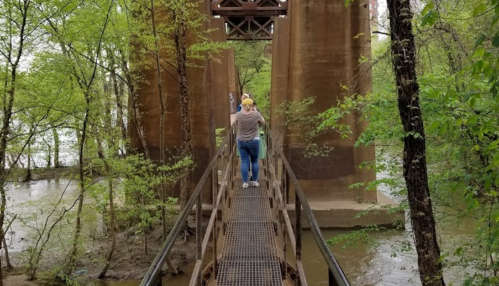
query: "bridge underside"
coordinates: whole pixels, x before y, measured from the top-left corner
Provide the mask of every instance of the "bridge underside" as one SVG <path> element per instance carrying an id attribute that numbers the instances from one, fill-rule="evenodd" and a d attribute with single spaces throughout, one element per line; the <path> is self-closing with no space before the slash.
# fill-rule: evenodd
<path id="1" fill-rule="evenodd" d="M 214 0 L 211 4 L 211 14 L 216 17 L 224 18 L 227 37 L 228 40 L 271 40 L 273 35 L 274 23 L 276 17 L 282 17 L 287 15 L 288 2 L 276 0 L 256 0 L 252 1 L 244 0 Z"/>
<path id="2" fill-rule="evenodd" d="M 370 93 L 372 87 L 372 79 L 367 64 L 359 64 L 359 58 L 371 58 L 369 9 L 368 0 L 358 1 L 346 8 L 343 1 L 322 0 L 285 2 L 273 0 L 244 1 L 240 0 L 207 0 L 205 10 L 215 16 L 210 18 L 208 27 L 217 29 L 209 35 L 216 41 L 256 39 L 272 39 L 271 124 L 273 130 L 280 130 L 285 119 L 275 111 L 279 105 L 286 101 L 297 102 L 309 97 L 316 97 L 312 108 L 318 112 L 322 112 L 338 103 L 345 95 Z M 310 158 L 304 155 L 308 142 L 296 134 L 305 132 L 296 126 L 290 126 L 294 133 L 286 132 L 280 134 L 282 146 L 311 205 L 317 212 L 319 224 L 330 227 L 348 227 L 390 222 L 392 218 L 385 215 L 365 217 L 361 220 L 354 220 L 353 216 L 381 200 L 385 203 L 391 203 L 377 191 L 366 192 L 363 188 L 349 189 L 351 184 L 375 180 L 374 170 L 357 168 L 361 163 L 375 160 L 374 147 L 354 147 L 354 141 L 341 139 L 336 133 L 327 133 L 315 140 L 318 145 L 327 144 L 333 148 L 328 155 Z M 215 130 L 219 127 L 229 131 L 229 98 L 236 99 L 235 89 L 234 56 L 229 49 L 218 54 L 217 59 L 197 63 L 202 68 L 191 68 L 188 76 L 190 84 L 193 104 L 192 111 L 193 142 L 195 153 L 196 171 L 192 180 L 196 182 L 215 149 Z M 141 105 L 148 143 L 157 159 L 159 152 L 159 133 L 157 129 L 160 113 L 154 69 L 145 69 L 144 73 L 149 82 L 139 87 Z M 167 105 L 171 111 L 167 114 L 165 130 L 167 135 L 166 145 L 171 151 L 179 146 L 181 137 L 177 82 L 165 73 L 163 80 L 165 93 L 169 94 Z M 359 114 L 352 114 L 343 119 L 345 123 L 350 123 L 355 138 L 360 135 L 366 123 L 361 123 Z M 137 138 L 131 125 L 132 145 L 139 146 Z M 333 211 L 338 215 L 331 221 Z M 349 86 L 348 92 L 341 86 Z M 295 198 L 291 192 L 288 198 Z"/>

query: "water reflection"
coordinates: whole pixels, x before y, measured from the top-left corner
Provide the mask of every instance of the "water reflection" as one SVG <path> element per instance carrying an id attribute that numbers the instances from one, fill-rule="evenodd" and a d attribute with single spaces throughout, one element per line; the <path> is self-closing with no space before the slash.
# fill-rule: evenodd
<path id="1" fill-rule="evenodd" d="M 404 239 L 404 232 L 393 232 L 395 233 L 374 234 L 380 245 L 370 248 L 362 245 L 355 247 L 342 248 L 341 246 L 333 246 L 331 249 L 352 285 L 374 286 L 377 285 L 389 286 L 408 285 L 420 285 L 413 279 L 418 277 L 412 266 L 417 265 L 412 253 L 398 253 L 394 256 L 396 250 L 392 247 L 399 243 L 399 239 Z M 307 231 L 303 233 L 303 261 L 309 285 L 328 285 L 327 276 L 327 267 L 317 246 L 311 232 Z M 327 238 L 346 232 L 335 230 L 325 230 L 322 234 Z"/>
<path id="2" fill-rule="evenodd" d="M 55 214 L 59 213 L 63 208 L 69 208 L 72 204 L 77 196 L 77 185 L 76 181 L 64 180 L 42 180 L 23 183 L 9 183 L 7 186 L 7 219 L 11 221 L 13 214 L 17 214 L 17 216 L 8 232 L 7 231 L 6 237 L 11 252 L 21 252 L 25 247 L 31 233 L 35 230 L 39 230 L 57 202 L 61 199 L 61 202 L 54 213 Z"/>

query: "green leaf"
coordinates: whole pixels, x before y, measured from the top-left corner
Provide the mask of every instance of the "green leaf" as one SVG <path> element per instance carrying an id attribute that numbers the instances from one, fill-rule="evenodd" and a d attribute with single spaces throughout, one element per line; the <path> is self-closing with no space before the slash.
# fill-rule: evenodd
<path id="1" fill-rule="evenodd" d="M 349 5 L 349 4 L 354 2 L 354 0 L 345 0 L 344 3 L 345 7 L 348 7 Z"/>
<path id="2" fill-rule="evenodd" d="M 492 39 L 492 43 L 494 47 L 499 47 L 499 32 L 495 34 Z"/>
<path id="3" fill-rule="evenodd" d="M 478 48 L 477 47 L 482 45 L 485 38 L 485 34 L 481 34 L 478 38 L 475 43 L 475 45 L 474 49 Z"/>
<path id="4" fill-rule="evenodd" d="M 497 148 L 499 144 L 499 140 L 494 140 L 496 141 L 491 142 L 488 147 L 490 148 L 488 149 L 494 150 L 492 149 L 497 149 Z"/>
<path id="5" fill-rule="evenodd" d="M 478 48 L 475 51 L 474 55 L 476 55 L 478 57 L 483 57 L 485 53 L 485 49 L 482 47 Z"/>
<path id="6" fill-rule="evenodd" d="M 498 93 L 498 90 L 499 82 L 495 84 L 494 84 L 491 89 L 490 92 L 492 93 L 493 97 L 496 97 Z"/>
<path id="7" fill-rule="evenodd" d="M 445 258 L 450 254 L 446 253 L 444 253 L 440 256 L 439 261 L 440 262 L 441 262 L 445 260 Z"/>
<path id="8" fill-rule="evenodd" d="M 473 15 L 474 17 L 485 12 L 486 11 L 486 7 L 487 7 L 485 3 L 481 3 L 480 5 L 476 6 L 473 10 Z"/>
<path id="9" fill-rule="evenodd" d="M 440 123 L 439 121 L 436 121 L 432 122 L 428 128 L 430 130 L 435 130 L 439 127 Z"/>
<path id="10" fill-rule="evenodd" d="M 484 67 L 484 61 L 482 60 L 480 60 L 476 62 L 474 66 L 475 70 L 477 71 L 481 71 Z"/>
<path id="11" fill-rule="evenodd" d="M 475 107 L 476 103 L 476 98 L 475 97 L 471 98 L 471 99 L 469 103 L 469 104 L 471 107 Z"/>
<path id="12" fill-rule="evenodd" d="M 475 115 L 473 115 L 473 117 L 472 115 L 468 121 L 468 124 L 471 125 L 475 125 L 477 121 L 478 117 Z"/>
<path id="13" fill-rule="evenodd" d="M 428 25 L 429 26 L 433 26 L 439 14 L 432 10 L 429 11 L 423 16 L 422 21 L 422 26 Z"/>
<path id="14" fill-rule="evenodd" d="M 472 175 L 471 174 L 466 174 L 468 175 L 465 175 L 464 179 L 467 183 L 468 182 L 472 179 Z"/>
<path id="15" fill-rule="evenodd" d="M 493 19 L 491 25 L 492 27 L 492 25 L 496 25 L 499 21 L 499 5 L 496 6 L 496 12 L 495 10 L 496 15 Z"/>
<path id="16" fill-rule="evenodd" d="M 424 15 L 428 13 L 429 11 L 434 9 L 434 5 L 433 1 L 430 1 L 424 8 L 421 14 Z"/>
<path id="17" fill-rule="evenodd" d="M 474 199 L 472 199 L 470 204 L 468 206 L 468 210 L 470 211 L 478 207 L 479 205 L 479 204 L 478 200 Z"/>

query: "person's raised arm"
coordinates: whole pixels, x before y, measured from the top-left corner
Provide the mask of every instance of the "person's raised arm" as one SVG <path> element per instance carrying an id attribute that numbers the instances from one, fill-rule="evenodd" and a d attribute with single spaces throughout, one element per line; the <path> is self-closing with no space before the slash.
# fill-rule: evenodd
<path id="1" fill-rule="evenodd" d="M 259 121 L 260 125 L 264 125 L 265 123 L 265 121 L 262 115 L 257 111 L 256 111 L 260 117 Z"/>

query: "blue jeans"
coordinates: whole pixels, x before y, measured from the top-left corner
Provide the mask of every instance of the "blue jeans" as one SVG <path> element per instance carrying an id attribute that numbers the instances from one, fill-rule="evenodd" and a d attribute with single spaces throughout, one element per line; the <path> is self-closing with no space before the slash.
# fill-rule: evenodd
<path id="1" fill-rule="evenodd" d="M 241 171 L 244 184 L 248 182 L 248 175 L 249 165 L 251 161 L 253 181 L 258 181 L 259 166 L 258 162 L 259 158 L 259 154 L 260 140 L 252 140 L 248 141 L 244 141 L 238 140 L 238 147 L 240 155 L 241 161 Z"/>

